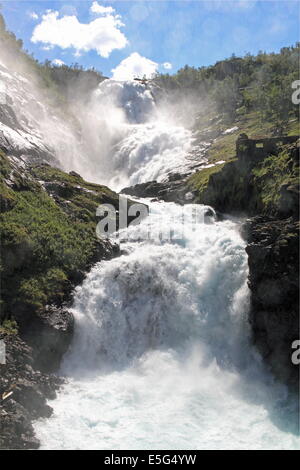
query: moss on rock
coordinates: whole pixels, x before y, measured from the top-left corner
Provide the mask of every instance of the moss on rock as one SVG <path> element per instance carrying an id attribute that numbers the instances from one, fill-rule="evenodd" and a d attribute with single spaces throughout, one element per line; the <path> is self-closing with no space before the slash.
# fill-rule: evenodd
<path id="1" fill-rule="evenodd" d="M 284 217 L 293 216 L 298 217 L 299 203 L 299 143 L 283 145 L 276 156 L 271 154 L 260 162 L 249 162 L 248 167 L 235 159 L 224 164 L 201 170 L 191 176 L 187 181 L 187 190 L 193 190 L 195 196 L 195 202 L 211 205 L 216 209 L 223 212 L 242 212 L 250 215 L 261 214 Z"/>
<path id="2" fill-rule="evenodd" d="M 31 167 L 25 166 L 20 167 L 11 159 L 1 152 L 0 190 L 2 209 L 0 217 L 1 227 L 1 236 L 2 318 L 20 317 L 28 311 L 37 312 L 42 311 L 50 302 L 59 303 L 68 295 L 75 280 L 79 280 L 91 264 L 102 257 L 108 245 L 106 240 L 99 240 L 96 234 L 96 209 L 100 204 L 109 202 L 118 208 L 118 195 L 104 186 L 85 182 L 79 175 L 67 173 L 44 164 Z"/>

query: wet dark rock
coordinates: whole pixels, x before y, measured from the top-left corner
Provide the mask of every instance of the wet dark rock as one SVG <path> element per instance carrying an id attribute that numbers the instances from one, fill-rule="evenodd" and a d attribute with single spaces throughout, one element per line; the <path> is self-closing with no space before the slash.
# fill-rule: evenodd
<path id="1" fill-rule="evenodd" d="M 282 184 L 279 190 L 279 195 L 280 195 L 279 199 L 278 210 L 280 214 L 287 215 L 291 214 L 295 217 L 297 217 L 299 213 L 299 199 L 300 195 L 299 188 L 299 184 L 292 184 L 288 183 L 286 184 Z"/>
<path id="2" fill-rule="evenodd" d="M 291 347 L 294 340 L 299 339 L 299 222 L 291 218 L 280 220 L 268 217 L 257 216 L 247 221 L 243 227 L 243 235 L 248 243 L 246 250 L 248 255 L 249 273 L 249 285 L 251 292 L 251 307 L 249 319 L 252 327 L 253 341 L 277 378 L 296 390 L 299 385 L 299 367 L 291 363 L 291 356 L 293 351 Z"/>
<path id="3" fill-rule="evenodd" d="M 45 400 L 55 398 L 57 390 L 63 380 L 52 375 L 42 373 L 33 368 L 34 360 L 32 350 L 18 335 L 0 333 L 0 339 L 5 341 L 6 347 L 6 364 L 0 364 L 0 449 L 35 449 L 39 447 L 39 443 L 34 434 L 34 430 L 32 424 L 32 420 L 40 418 L 47 418 L 52 414 L 52 410 Z"/>
<path id="4" fill-rule="evenodd" d="M 150 197 L 157 198 L 159 193 L 164 189 L 164 185 L 161 183 L 156 182 L 158 181 L 153 181 L 145 183 L 137 184 L 133 186 L 122 189 L 121 193 L 136 197 Z"/>
<path id="5" fill-rule="evenodd" d="M 16 201 L 8 195 L 6 196 L 5 194 L 1 194 L 0 201 L 0 208 L 1 212 L 6 212 L 12 209 L 16 203 Z"/>
<path id="6" fill-rule="evenodd" d="M 33 351 L 32 356 L 34 360 L 34 366 L 41 371 L 48 373 L 57 371 L 60 365 L 63 356 L 69 348 L 73 336 L 74 320 L 72 314 L 66 308 L 50 305 L 46 310 L 38 314 L 35 313 L 31 319 L 27 315 L 25 323 L 19 320 L 20 330 L 23 339 L 32 347 Z"/>
<path id="7" fill-rule="evenodd" d="M 215 215 L 214 211 L 210 208 L 209 208 L 205 210 L 204 216 L 207 217 L 214 217 Z"/>
<path id="8" fill-rule="evenodd" d="M 133 186 L 122 189 L 121 193 L 131 196 L 141 198 L 153 198 L 161 200 L 168 202 L 175 202 L 179 204 L 185 204 L 191 202 L 191 201 L 185 198 L 187 191 L 185 184 L 186 176 L 176 173 L 170 176 L 168 182 L 162 182 L 152 181 L 135 185 Z"/>

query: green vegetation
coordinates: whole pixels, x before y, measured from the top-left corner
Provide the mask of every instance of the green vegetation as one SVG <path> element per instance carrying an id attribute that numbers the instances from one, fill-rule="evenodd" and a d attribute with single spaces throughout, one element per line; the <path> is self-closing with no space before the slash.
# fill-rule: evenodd
<path id="1" fill-rule="evenodd" d="M 264 213 L 276 213 L 281 203 L 281 190 L 284 185 L 289 186 L 299 186 L 299 162 L 292 158 L 288 145 L 281 150 L 278 155 L 271 155 L 264 160 L 252 169 L 253 183 L 259 195 Z"/>
<path id="2" fill-rule="evenodd" d="M 5 319 L 0 325 L 0 334 L 12 335 L 16 335 L 18 332 L 18 328 L 17 324 L 15 320 L 11 320 Z"/>
<path id="3" fill-rule="evenodd" d="M 196 190 L 200 195 L 204 192 L 208 185 L 211 174 L 212 175 L 219 172 L 224 166 L 224 164 L 219 164 L 208 168 L 204 168 L 204 169 L 195 173 L 189 178 L 188 183 L 191 189 Z"/>
<path id="4" fill-rule="evenodd" d="M 234 133 L 229 135 L 221 136 L 214 141 L 207 154 L 210 163 L 214 163 L 220 161 L 229 161 L 235 156 L 236 148 L 236 140 L 238 135 L 238 131 Z"/>
<path id="5" fill-rule="evenodd" d="M 1 174 L 0 194 L 3 211 L 0 217 L 1 227 L 1 247 L 2 311 L 1 316 L 9 318 L 14 315 L 14 310 L 25 311 L 29 308 L 37 312 L 50 302 L 60 302 L 70 290 L 71 284 L 97 257 L 102 248 L 101 242 L 97 239 L 95 231 L 97 221 L 96 210 L 99 204 L 108 202 L 116 206 L 119 196 L 103 186 L 85 182 L 79 175 L 66 173 L 46 165 L 34 166 L 21 173 L 1 151 Z M 46 190 L 37 182 L 43 180 Z"/>
<path id="6" fill-rule="evenodd" d="M 280 216 L 298 216 L 299 194 L 299 160 L 297 144 L 288 144 L 279 149 L 278 154 L 271 154 L 260 161 L 250 161 L 247 168 L 237 160 L 233 159 L 222 165 L 217 165 L 197 172 L 190 177 L 187 182 L 187 189 L 195 191 L 195 201 L 197 202 L 211 205 L 220 211 L 229 212 L 235 211 L 250 214 L 262 214 Z"/>
<path id="7" fill-rule="evenodd" d="M 266 121 L 271 123 L 283 133 L 289 120 L 300 117 L 298 107 L 293 104 L 291 98 L 293 91 L 292 84 L 298 77 L 300 42 L 294 46 L 282 48 L 279 54 L 259 52 L 256 57 L 248 53 L 243 57 L 233 57 L 221 61 L 212 66 L 198 68 L 186 66 L 173 75 L 165 74 L 158 74 L 155 80 L 157 84 L 168 92 L 187 94 L 191 92 L 205 103 L 209 99 L 209 106 L 214 106 L 215 112 L 221 115 L 225 123 L 229 124 L 240 118 L 254 111 L 258 114 L 260 124 Z M 205 108 L 202 115 L 208 115 Z"/>
<path id="8" fill-rule="evenodd" d="M 250 138 L 270 136 L 274 134 L 278 134 L 279 130 L 274 123 L 275 122 L 265 120 L 261 121 L 258 112 L 252 111 L 242 116 L 237 118 L 232 125 L 238 128 L 233 132 L 227 135 L 219 135 L 213 143 L 208 152 L 209 161 L 212 162 L 223 160 L 227 161 L 233 158 L 235 154 L 235 144 L 237 138 L 241 132 L 246 133 Z M 299 120 L 295 118 L 286 122 L 284 130 L 281 135 L 299 135 Z M 221 126 L 221 130 L 224 130 L 225 126 Z"/>
<path id="9" fill-rule="evenodd" d="M 232 125 L 238 128 L 231 133 L 226 135 L 221 133 L 228 127 L 222 122 L 212 123 L 206 132 L 214 133 L 217 135 L 208 150 L 206 155 L 208 159 L 209 163 L 214 163 L 222 160 L 229 161 L 235 157 L 236 149 L 236 141 L 240 133 L 242 132 L 246 133 L 249 137 L 269 136 L 273 134 L 274 128 L 274 124 L 268 121 L 264 121 L 261 123 L 258 112 L 253 111 L 245 115 L 236 119 Z M 299 135 L 299 123 L 298 119 L 291 119 L 286 125 L 284 134 L 289 135 Z M 200 130 L 198 138 L 200 141 L 206 137 Z"/>
<path id="10" fill-rule="evenodd" d="M 77 63 L 70 66 L 65 65 L 59 66 L 54 65 L 48 59 L 43 63 L 38 62 L 29 52 L 23 49 L 23 41 L 16 38 L 15 34 L 7 30 L 3 16 L 0 13 L 0 46 L 1 52 L 9 58 L 13 58 L 15 68 L 21 67 L 22 73 L 29 72 L 32 80 L 32 71 L 35 75 L 35 79 L 39 80 L 39 85 L 46 90 L 51 90 L 51 99 L 57 101 L 61 106 L 61 101 L 76 96 L 77 89 L 83 95 L 85 91 L 87 92 L 97 87 L 99 83 L 105 79 L 101 72 L 97 71 L 95 68 L 85 69 Z"/>
<path id="11" fill-rule="evenodd" d="M 235 145 L 237 137 L 241 132 L 245 133 L 250 137 L 280 135 L 299 135 L 299 106 L 292 103 L 292 83 L 298 79 L 298 70 L 300 46 L 298 42 L 295 46 L 282 48 L 279 54 L 272 53 L 268 54 L 261 52 L 256 56 L 248 54 L 243 57 L 232 57 L 226 60 L 221 61 L 210 67 L 201 67 L 197 68 L 186 66 L 173 75 L 165 74 L 158 74 L 154 81 L 167 92 L 170 100 L 179 99 L 186 96 L 192 96 L 195 102 L 199 101 L 199 109 L 193 129 L 198 142 L 211 141 L 211 145 L 206 154 L 209 163 L 214 163 L 220 161 L 231 161 L 235 156 Z M 205 180 L 205 173 L 193 179 Z M 237 128 L 229 133 L 223 133 L 229 128 Z"/>
<path id="12" fill-rule="evenodd" d="M 222 161 L 227 163 L 198 171 L 187 180 L 187 188 L 195 191 L 196 201 L 212 205 L 222 211 L 235 211 L 239 212 L 277 214 L 287 206 L 296 207 L 295 199 L 298 182 L 298 163 L 292 159 L 292 152 L 287 145 L 276 155 L 271 155 L 263 161 L 256 164 L 246 175 L 235 161 L 236 157 L 236 141 L 240 133 L 245 133 L 251 138 L 281 135 L 299 135 L 299 106 L 293 104 L 291 97 L 293 92 L 292 83 L 298 79 L 298 71 L 300 44 L 298 43 L 293 47 L 283 48 L 279 54 L 266 54 L 261 52 L 256 56 L 247 55 L 242 58 L 232 57 L 209 67 L 194 68 L 186 66 L 174 75 L 158 75 L 155 81 L 171 95 L 175 94 L 176 98 L 190 93 L 204 105 L 197 115 L 193 129 L 198 142 L 207 141 L 212 142 L 205 155 L 210 164 Z M 286 193 L 285 185 L 295 187 Z"/>

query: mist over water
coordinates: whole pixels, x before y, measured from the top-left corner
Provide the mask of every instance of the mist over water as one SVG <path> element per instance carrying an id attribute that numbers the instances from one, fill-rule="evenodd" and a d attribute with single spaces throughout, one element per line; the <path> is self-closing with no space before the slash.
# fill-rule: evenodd
<path id="1" fill-rule="evenodd" d="M 93 182 L 105 184 L 116 190 L 138 183 L 154 180 L 163 181 L 173 172 L 183 173 L 196 164 L 191 154 L 193 139 L 192 132 L 182 126 L 179 116 L 184 114 L 185 106 L 182 102 L 176 109 L 176 102 L 168 105 L 166 100 L 158 99 L 159 91 L 151 82 L 145 84 L 135 81 L 119 82 L 112 80 L 105 80 L 95 89 L 88 93 L 84 81 L 73 89 L 68 90 L 65 99 L 60 99 L 50 90 L 44 87 L 39 79 L 27 64 L 17 63 L 10 57 L 4 56 L 2 50 L 0 58 L 1 107 L 0 120 L 0 140 L 11 155 L 17 155 L 26 161 L 45 161 L 66 171 L 76 171 L 85 179 Z M 201 161 L 201 149 L 198 149 L 197 164 Z M 186 106 L 191 117 L 191 109 Z"/>
<path id="2" fill-rule="evenodd" d="M 65 138 L 66 143 L 58 142 L 56 146 L 56 154 L 62 168 L 66 170 L 74 170 L 87 180 L 108 185 L 115 190 L 120 190 L 124 187 L 153 180 L 164 181 L 173 173 L 183 173 L 202 161 L 201 157 L 208 144 L 204 143 L 203 148 L 198 147 L 196 161 L 191 152 L 194 138 L 191 131 L 183 126 L 178 116 L 180 107 L 176 110 L 174 102 L 169 108 L 165 101 L 158 99 L 158 91 L 152 83 L 143 84 L 136 81 L 129 81 L 119 82 L 107 79 L 102 82 L 88 97 L 83 98 L 78 90 L 75 97 L 71 100 L 70 109 L 75 117 L 80 129 L 79 134 L 70 129 L 72 148 L 68 148 L 69 140 Z"/>
<path id="3" fill-rule="evenodd" d="M 156 90 L 153 85 L 145 85 L 137 81 L 118 82 L 111 80 L 104 80 L 93 94 L 89 107 L 89 115 L 93 125 L 94 135 L 98 135 L 99 143 L 94 154 L 98 159 L 94 163 L 94 178 L 95 172 L 105 178 L 104 182 L 114 189 L 119 190 L 124 187 L 153 180 L 161 181 L 167 178 L 173 171 L 184 172 L 191 166 L 191 162 L 187 158 L 188 153 L 191 149 L 192 141 L 192 132 L 178 124 L 167 110 L 158 109 L 155 96 Z"/>
<path id="4" fill-rule="evenodd" d="M 259 356 L 250 344 L 247 317 L 249 294 L 247 284 L 247 260 L 243 241 L 239 235 L 237 223 L 230 221 L 216 222 L 214 216 L 201 218 L 207 208 L 197 205 L 200 216 L 196 223 L 186 216 L 183 239 L 161 240 L 155 229 L 159 219 L 161 232 L 167 233 L 171 226 L 176 235 L 182 232 L 182 208 L 172 203 L 150 203 L 151 215 L 138 226 L 129 227 L 127 234 L 130 239 L 122 243 L 123 255 L 115 259 L 98 263 L 91 271 L 82 285 L 77 288 L 72 310 L 75 318 L 75 334 L 72 347 L 65 357 L 61 371 L 69 380 L 53 403 L 54 414 L 49 420 L 36 422 L 35 428 L 44 448 L 65 449 L 215 449 L 222 448 L 229 449 L 298 448 L 300 443 L 296 433 L 296 403 L 289 398 L 285 387 L 276 383 L 264 367 Z M 144 232 L 152 233 L 151 239 L 139 242 L 129 241 Z"/>

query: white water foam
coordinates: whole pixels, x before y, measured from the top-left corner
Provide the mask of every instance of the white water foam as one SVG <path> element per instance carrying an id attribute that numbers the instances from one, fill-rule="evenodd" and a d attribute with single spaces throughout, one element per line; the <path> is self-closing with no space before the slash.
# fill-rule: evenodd
<path id="1" fill-rule="evenodd" d="M 75 320 L 75 334 L 72 347 L 65 357 L 62 370 L 68 381 L 51 404 L 55 412 L 50 419 L 37 421 L 35 429 L 45 449 L 269 449 L 300 448 L 300 443 L 291 422 L 296 417 L 295 404 L 288 396 L 285 386 L 276 384 L 249 343 L 247 316 L 248 303 L 247 262 L 243 241 L 238 232 L 238 225 L 231 221 L 216 222 L 213 217 L 199 217 L 196 224 L 186 216 L 184 238 L 172 241 L 156 239 L 138 242 L 129 240 L 121 245 L 125 253 L 117 258 L 97 264 L 91 271 L 82 285 L 77 288 L 73 309 Z M 182 208 L 174 204 L 151 203 L 152 215 L 141 223 L 141 227 L 129 227 L 127 234 L 142 233 L 159 225 L 166 234 L 170 225 L 176 234 L 181 232 Z"/>
<path id="2" fill-rule="evenodd" d="M 80 118 L 82 123 L 86 122 L 86 128 L 83 134 L 88 134 L 92 128 L 91 141 L 98 139 L 98 143 L 89 163 L 81 161 L 74 162 L 81 174 L 88 178 L 106 183 L 114 189 L 119 190 L 127 186 L 154 180 L 163 181 L 172 173 L 184 173 L 196 163 L 189 153 L 192 147 L 193 140 L 192 133 L 172 120 L 170 113 L 157 109 L 155 97 L 155 88 L 150 85 L 144 85 L 135 81 L 119 82 L 112 80 L 104 80 L 93 94 L 89 107 L 89 113 Z M 198 151 L 197 163 L 201 162 L 201 156 Z M 201 149 L 203 154 L 207 144 Z"/>

